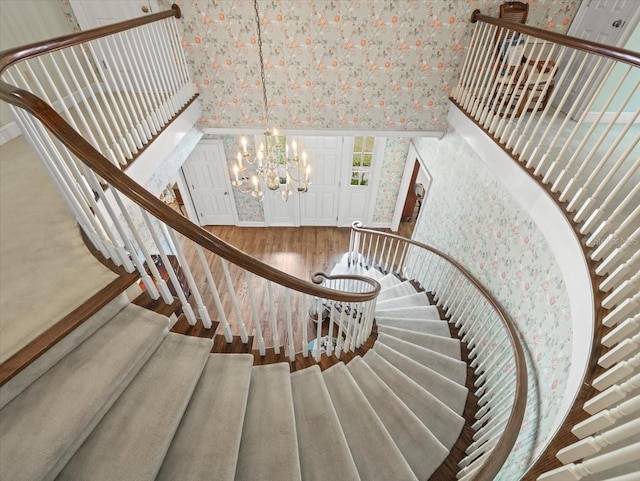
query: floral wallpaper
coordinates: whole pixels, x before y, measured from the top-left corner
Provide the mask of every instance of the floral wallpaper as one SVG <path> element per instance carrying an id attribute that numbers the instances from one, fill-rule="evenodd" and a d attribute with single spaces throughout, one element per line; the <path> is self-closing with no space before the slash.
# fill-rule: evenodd
<path id="1" fill-rule="evenodd" d="M 445 130 L 448 93 L 457 80 L 472 32 L 469 20 L 474 9 L 497 16 L 500 0 L 419 0 L 403 1 L 381 0 L 360 1 L 346 0 L 259 0 L 259 6 L 271 123 L 280 128 L 410 130 Z M 253 4 L 248 0 L 176 0 L 182 11 L 183 43 L 194 81 L 201 96 L 204 112 L 201 122 L 203 127 L 230 127 L 263 126 L 262 85 L 259 72 L 257 37 Z M 529 0 L 528 24 L 560 32 L 566 31 L 581 0 Z M 160 0 L 167 8 L 175 0 Z"/>
<path id="2" fill-rule="evenodd" d="M 377 190 L 373 218 L 374 223 L 383 223 L 390 224 L 392 220 L 403 175 L 411 139 L 404 137 L 389 137 L 386 139 L 383 163 L 381 174 L 380 182 Z"/>
<path id="3" fill-rule="evenodd" d="M 494 295 L 517 325 L 528 352 L 528 365 L 530 374 L 529 405 L 521 433 L 510 460 L 497 479 L 506 481 L 519 478 L 530 462 L 533 450 L 544 442 L 554 421 L 563 398 L 571 360 L 572 323 L 568 296 L 559 267 L 545 239 L 532 219 L 524 212 L 468 144 L 456 132 L 450 132 L 441 141 L 425 138 L 414 140 L 417 148 L 434 179 L 422 214 L 414 232 L 415 238 L 443 250 L 461 263 Z"/>

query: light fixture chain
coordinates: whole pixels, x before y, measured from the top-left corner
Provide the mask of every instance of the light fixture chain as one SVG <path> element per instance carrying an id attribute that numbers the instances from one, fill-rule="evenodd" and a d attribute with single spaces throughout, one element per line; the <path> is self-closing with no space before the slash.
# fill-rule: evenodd
<path id="1" fill-rule="evenodd" d="M 263 52 L 262 48 L 261 27 L 259 12 L 258 7 L 258 0 L 254 0 L 254 4 L 255 14 L 257 29 L 257 39 L 259 51 L 260 70 L 263 94 L 263 99 L 265 115 L 265 124 L 269 129 L 269 112 L 267 95 L 265 74 Z"/>

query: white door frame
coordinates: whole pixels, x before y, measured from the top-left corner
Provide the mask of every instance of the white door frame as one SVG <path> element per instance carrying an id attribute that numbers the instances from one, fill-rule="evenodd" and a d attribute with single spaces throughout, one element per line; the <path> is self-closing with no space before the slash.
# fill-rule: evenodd
<path id="1" fill-rule="evenodd" d="M 189 219 L 201 226 L 203 225 L 198 216 L 194 205 L 189 187 L 181 167 L 179 170 L 178 184 L 185 206 Z M 229 169 L 225 153 L 223 140 L 217 139 L 206 139 L 199 141 L 195 148 L 202 146 L 213 145 L 218 151 L 220 155 L 216 156 L 220 162 L 223 162 L 224 172 L 228 173 Z M 234 194 L 234 190 L 231 183 L 230 175 L 224 175 L 225 186 L 229 196 L 234 225 L 239 225 L 239 219 Z M 188 161 L 188 156 L 186 161 Z"/>
<path id="2" fill-rule="evenodd" d="M 424 161 L 412 142 L 411 142 L 409 147 L 402 179 L 401 181 L 399 193 L 391 224 L 391 230 L 395 232 L 398 230 L 408 191 L 414 167 L 416 161 L 418 161 L 421 169 L 425 172 L 428 182 L 425 187 L 425 194 L 422 202 L 424 203 L 428 195 L 433 178 L 428 170 Z M 421 209 L 420 212 L 421 214 L 424 209 Z"/>

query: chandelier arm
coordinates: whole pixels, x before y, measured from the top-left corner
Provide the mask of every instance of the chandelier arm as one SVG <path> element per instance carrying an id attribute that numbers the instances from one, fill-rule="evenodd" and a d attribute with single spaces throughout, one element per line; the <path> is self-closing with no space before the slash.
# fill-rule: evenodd
<path id="1" fill-rule="evenodd" d="M 269 111 L 267 93 L 266 88 L 266 84 L 263 53 L 262 46 L 261 28 L 259 12 L 258 5 L 258 0 L 254 0 L 254 6 L 257 30 L 257 38 L 259 53 L 260 72 L 261 76 L 264 109 L 265 113 L 265 123 L 269 129 Z"/>

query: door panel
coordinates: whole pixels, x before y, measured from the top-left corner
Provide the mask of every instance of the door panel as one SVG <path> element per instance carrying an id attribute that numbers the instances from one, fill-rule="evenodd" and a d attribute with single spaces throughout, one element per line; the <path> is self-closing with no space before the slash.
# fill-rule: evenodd
<path id="1" fill-rule="evenodd" d="M 229 179 L 226 167 L 226 160 L 221 142 L 219 143 L 208 143 L 200 144 L 196 147 L 182 167 L 192 200 L 201 225 L 232 225 L 236 223 L 233 207 L 234 203 L 229 185 Z"/>
<path id="2" fill-rule="evenodd" d="M 308 188 L 308 192 L 300 195 L 300 225 L 337 226 L 339 200 L 342 151 L 342 137 L 298 137 L 296 140 L 302 150 L 306 151 L 310 160 L 312 170 L 311 179 L 311 184 Z"/>

